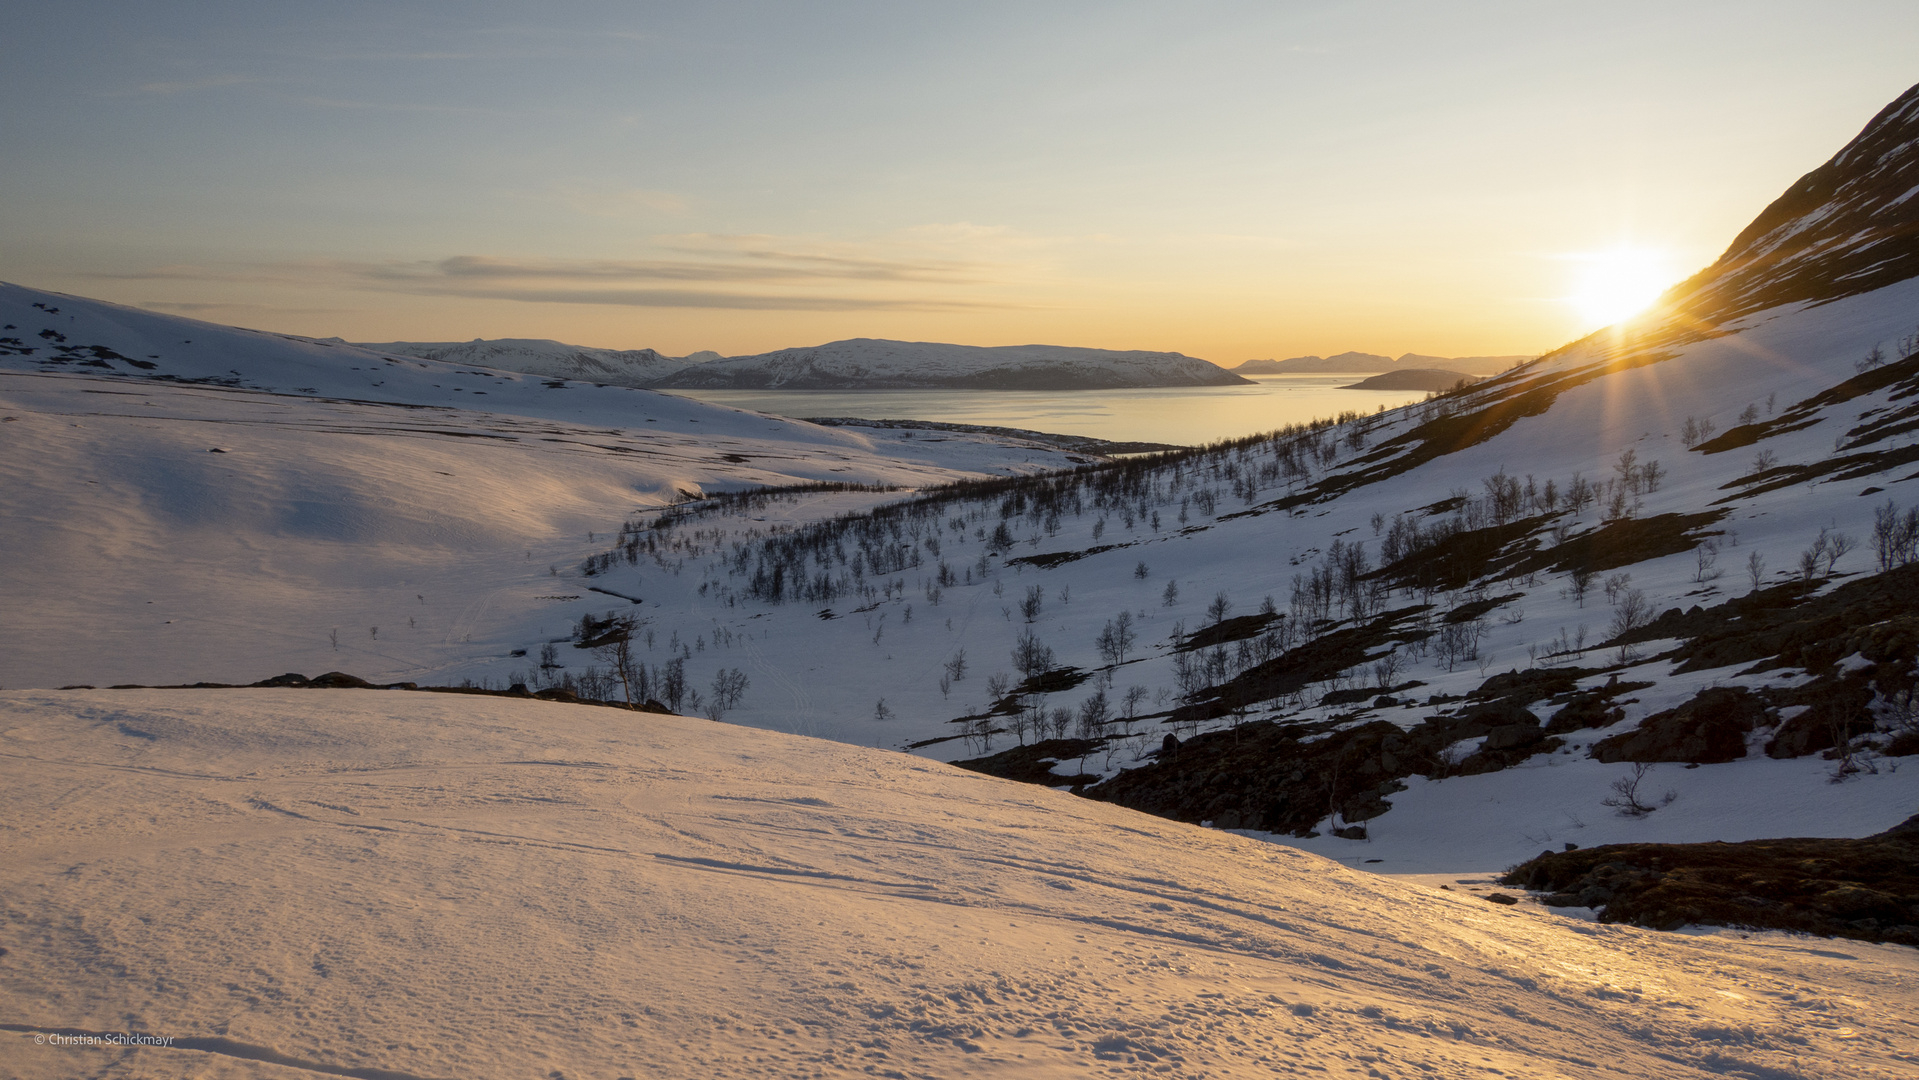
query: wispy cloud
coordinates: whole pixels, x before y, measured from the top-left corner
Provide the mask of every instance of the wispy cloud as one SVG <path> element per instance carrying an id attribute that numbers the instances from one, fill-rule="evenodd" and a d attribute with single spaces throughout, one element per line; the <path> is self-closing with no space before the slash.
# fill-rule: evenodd
<path id="1" fill-rule="evenodd" d="M 529 288 L 496 289 L 450 288 L 412 288 L 407 292 L 536 303 L 557 303 L 640 307 L 794 311 L 860 311 L 867 310 L 946 311 L 1007 307 L 1006 304 L 918 297 L 898 298 L 823 295 L 761 294 L 713 291 L 662 289 L 595 289 Z"/>
<path id="2" fill-rule="evenodd" d="M 507 110 L 425 103 L 397 102 L 380 102 L 310 96 L 300 99 L 302 103 L 312 108 L 359 111 L 499 116 L 510 115 Z"/>
<path id="3" fill-rule="evenodd" d="M 371 52 L 344 52 L 329 54 L 320 58 L 330 62 L 375 61 L 435 61 L 446 60 L 467 61 L 500 59 L 505 58 L 503 54 L 486 53 L 475 51 L 375 51 Z"/>
<path id="4" fill-rule="evenodd" d="M 242 280 L 241 276 L 235 271 L 218 269 L 191 264 L 170 264 L 162 266 L 135 270 L 107 271 L 80 271 L 77 276 L 90 278 L 112 280 L 154 280 L 217 281 Z"/>
<path id="5" fill-rule="evenodd" d="M 125 97 L 139 94 L 161 96 L 168 96 L 259 82 L 255 77 L 239 75 L 222 75 L 190 79 L 153 81 L 145 83 L 132 90 L 109 91 L 104 94 L 108 97 Z"/>
<path id="6" fill-rule="evenodd" d="M 187 302 L 150 300 L 140 302 L 137 306 L 148 310 L 167 311 L 194 315 L 210 313 L 264 313 L 277 315 L 290 314 L 340 314 L 348 309 L 329 307 L 291 307 L 275 305 L 233 302 Z"/>
<path id="7" fill-rule="evenodd" d="M 114 280 L 271 284 L 522 302 L 642 307 L 747 310 L 835 311 L 891 310 L 943 311 L 1020 306 L 1001 301 L 951 295 L 954 288 L 993 284 L 986 267 L 956 261 L 893 259 L 756 247 L 730 250 L 686 251 L 688 257 L 648 260 L 522 259 L 467 254 L 438 260 L 377 262 L 324 260 L 240 266 L 167 265 L 140 269 L 91 272 L 83 276 Z M 871 288 L 849 293 L 844 287 L 854 282 Z"/>
<path id="8" fill-rule="evenodd" d="M 750 250 L 727 254 L 725 258 L 626 261 L 604 260 L 530 260 L 461 255 L 431 263 L 364 265 L 362 272 L 385 279 L 412 281 L 486 279 L 613 281 L 802 282 L 848 280 L 897 282 L 974 283 L 980 279 L 979 268 L 957 263 L 848 257 L 773 250 Z"/>

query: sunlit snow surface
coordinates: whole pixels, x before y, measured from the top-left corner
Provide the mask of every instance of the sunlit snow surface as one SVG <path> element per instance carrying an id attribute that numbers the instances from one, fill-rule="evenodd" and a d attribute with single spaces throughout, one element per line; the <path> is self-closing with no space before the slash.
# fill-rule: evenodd
<path id="1" fill-rule="evenodd" d="M 562 597 L 626 604 L 549 573 L 575 570 L 630 513 L 716 492 L 820 482 L 916 487 L 960 478 L 1042 471 L 1084 460 L 1047 445 L 981 436 L 825 428 L 641 390 L 574 383 L 291 339 L 0 283 L 0 338 L 21 342 L 26 356 L 0 347 L 0 585 L 10 616 L 0 622 L 0 685 L 254 680 L 284 671 L 343 668 L 372 678 L 447 681 L 506 661 L 528 638 L 557 636 L 579 616 Z M 873 495 L 823 497 L 822 508 L 868 506 Z"/>
<path id="2" fill-rule="evenodd" d="M 1788 937 L 1687 936 L 1592 924 L 1348 870 L 1312 855 L 977 775 L 909 756 L 700 721 L 539 702 L 372 691 L 17 691 L 0 694 L 0 769 L 10 806 L 1 840 L 0 1074 L 35 1077 L 446 1077 L 1025 1076 L 1726 1077 L 1903 1077 L 1919 1068 L 1919 951 Z M 35 1041 L 53 1031 L 128 1032 L 195 1041 L 196 1049 L 62 1047 Z"/>

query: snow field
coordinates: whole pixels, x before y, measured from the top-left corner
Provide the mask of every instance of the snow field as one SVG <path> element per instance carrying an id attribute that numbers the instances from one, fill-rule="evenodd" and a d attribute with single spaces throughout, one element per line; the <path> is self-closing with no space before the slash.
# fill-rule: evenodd
<path id="1" fill-rule="evenodd" d="M 1919 1039 L 1905 1003 L 1919 991 L 1919 957 L 1897 947 L 1675 935 L 1585 924 L 1348 870 L 1310 854 L 959 771 L 914 757 L 700 721 L 535 702 L 390 692 L 234 690 L 0 693 L 0 765 L 14 810 L 0 835 L 5 1076 L 381 1076 L 1164 1076 L 1891 1077 L 1911 1074 Z M 52 1029 L 205 1038 L 210 1049 L 56 1047 L 32 1041 Z"/>
<path id="2" fill-rule="evenodd" d="M 903 433 L 824 428 L 643 391 L 546 381 L 276 337 L 0 284 L 0 315 L 36 352 L 0 358 L 0 487 L 8 511 L 0 517 L 0 578 L 17 616 L 0 623 L 0 686 L 255 680 L 285 671 L 342 669 L 380 680 L 485 678 L 530 638 L 562 634 L 578 613 L 549 614 L 573 594 L 623 606 L 627 602 L 554 579 L 548 567 L 576 567 L 627 513 L 707 493 L 821 482 L 915 487 L 967 477 L 1041 471 L 1074 459 L 1043 445 L 969 434 L 909 439 Z M 19 327 L 39 327 L 74 343 L 102 346 L 124 358 L 40 371 L 56 342 Z M 168 382 L 156 375 L 240 383 Z M 159 365 L 155 371 L 129 366 L 124 357 Z"/>

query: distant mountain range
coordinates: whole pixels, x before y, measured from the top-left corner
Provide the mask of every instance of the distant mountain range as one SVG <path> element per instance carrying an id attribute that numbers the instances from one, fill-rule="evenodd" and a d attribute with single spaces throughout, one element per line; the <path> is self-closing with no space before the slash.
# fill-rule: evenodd
<path id="1" fill-rule="evenodd" d="M 988 347 L 861 338 L 721 360 L 684 368 L 654 385 L 665 388 L 818 389 L 905 389 L 938 388 L 1005 390 L 1053 390 L 1241 384 L 1249 381 L 1212 363 L 1175 352 L 1125 351 L 1043 345 Z"/>
<path id="2" fill-rule="evenodd" d="M 478 339 L 468 342 L 408 342 L 356 343 L 371 351 L 582 381 L 647 388 L 838 390 L 907 389 L 1061 390 L 1243 384 L 1249 380 L 1206 361 L 1174 352 L 1126 351 L 1042 345 L 990 347 L 863 338 L 728 358 L 707 350 L 675 359 L 651 349 L 623 350 L 592 348 L 539 339 Z"/>
<path id="3" fill-rule="evenodd" d="M 1231 369 L 1240 374 L 1278 374 L 1320 372 L 1343 373 L 1375 373 L 1411 369 L 1440 369 L 1480 376 L 1497 374 L 1534 357 L 1527 355 L 1445 357 L 1408 353 L 1396 358 L 1353 351 L 1328 357 L 1304 356 L 1282 360 L 1256 359 L 1246 361 Z"/>
<path id="4" fill-rule="evenodd" d="M 572 345 L 546 339 L 476 339 L 466 342 L 413 342 L 355 343 L 370 351 L 609 385 L 645 387 L 689 365 L 718 357 L 715 353 L 700 353 L 680 358 L 666 356 L 652 349 L 616 350 Z"/>

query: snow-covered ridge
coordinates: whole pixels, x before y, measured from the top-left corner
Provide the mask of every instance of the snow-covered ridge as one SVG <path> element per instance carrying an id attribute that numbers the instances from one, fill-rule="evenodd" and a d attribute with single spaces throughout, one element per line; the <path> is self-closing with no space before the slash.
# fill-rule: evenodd
<path id="1" fill-rule="evenodd" d="M 1246 380 L 1209 362 L 1172 352 L 1124 351 L 1041 345 L 985 347 L 861 338 L 713 361 L 675 373 L 655 385 L 677 388 L 798 389 L 867 389 L 946 388 L 1049 390 L 1235 384 Z"/>
<path id="2" fill-rule="evenodd" d="M 645 387 L 700 360 L 665 356 L 652 349 L 620 350 L 571 345 L 547 339 L 477 339 L 466 342 L 415 342 L 355 343 L 358 347 L 378 352 L 521 372 L 541 376 L 632 387 Z"/>
<path id="3" fill-rule="evenodd" d="M 1826 302 L 1867 292 L 1919 275 L 1919 188 L 1919 85 L 1915 85 L 1886 107 L 1834 157 L 1796 182 L 1743 230 L 1717 262 L 1671 292 L 1666 300 L 1692 320 L 1721 323 L 1764 309 L 1792 303 Z"/>

